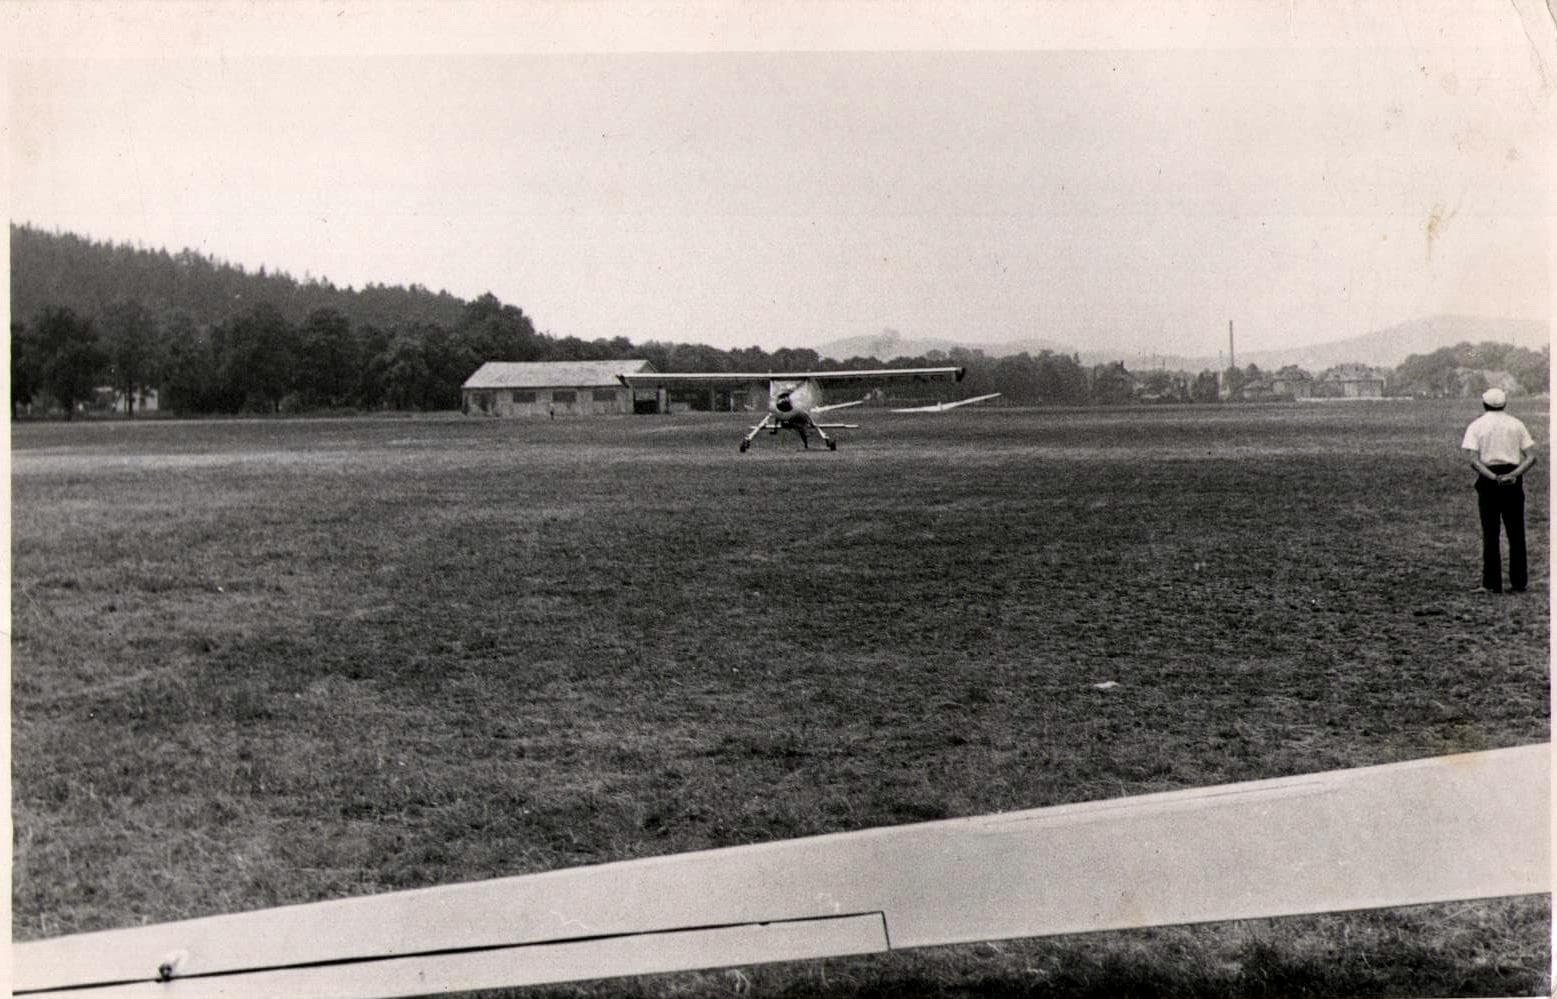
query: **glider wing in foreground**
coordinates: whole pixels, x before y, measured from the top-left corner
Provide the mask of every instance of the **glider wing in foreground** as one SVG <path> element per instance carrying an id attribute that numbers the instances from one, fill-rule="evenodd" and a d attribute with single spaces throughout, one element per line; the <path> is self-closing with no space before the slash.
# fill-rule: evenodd
<path id="1" fill-rule="evenodd" d="M 753 845 L 13 944 L 14 994 L 79 999 L 126 997 L 408 996 L 812 958 L 997 939 L 1384 907 L 1550 891 L 1550 745 L 1542 744 L 1435 759 Z"/>

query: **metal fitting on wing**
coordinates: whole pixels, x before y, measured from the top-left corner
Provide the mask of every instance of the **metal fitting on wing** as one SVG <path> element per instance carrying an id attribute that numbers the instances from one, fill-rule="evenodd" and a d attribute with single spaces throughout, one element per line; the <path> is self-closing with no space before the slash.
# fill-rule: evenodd
<path id="1" fill-rule="evenodd" d="M 175 976 L 180 966 L 189 958 L 186 950 L 179 950 L 166 955 L 159 964 L 157 970 L 158 981 L 169 981 Z"/>

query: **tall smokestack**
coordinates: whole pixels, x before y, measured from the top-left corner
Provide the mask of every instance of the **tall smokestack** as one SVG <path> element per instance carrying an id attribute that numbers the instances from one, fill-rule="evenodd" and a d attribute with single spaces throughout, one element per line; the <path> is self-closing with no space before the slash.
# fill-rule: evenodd
<path id="1" fill-rule="evenodd" d="M 1233 321 L 1229 319 L 1229 368 L 1236 368 L 1234 348 Z"/>

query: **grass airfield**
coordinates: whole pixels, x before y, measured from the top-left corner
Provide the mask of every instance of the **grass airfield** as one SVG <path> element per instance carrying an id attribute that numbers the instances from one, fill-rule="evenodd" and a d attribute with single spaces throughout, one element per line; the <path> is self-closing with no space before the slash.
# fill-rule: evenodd
<path id="1" fill-rule="evenodd" d="M 1525 596 L 1481 595 L 1472 475 L 1457 448 L 1475 403 L 1385 403 L 1067 411 L 972 409 L 941 417 L 856 411 L 836 453 L 764 434 L 741 456 L 742 417 L 725 414 L 525 422 L 459 418 L 30 424 L 12 426 L 14 936 L 22 939 L 814 834 L 1388 762 L 1548 740 L 1548 449 L 1527 486 L 1532 588 Z M 1551 921 L 1545 897 L 1024 941 L 563 987 L 545 995 L 1503 995 L 1547 992 Z M 1550 433 L 1544 403 L 1513 408 L 1544 446 Z"/>

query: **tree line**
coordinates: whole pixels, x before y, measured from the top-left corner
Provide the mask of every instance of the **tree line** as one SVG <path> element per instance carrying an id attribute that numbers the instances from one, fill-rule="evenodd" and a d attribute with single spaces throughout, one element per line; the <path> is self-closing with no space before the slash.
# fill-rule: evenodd
<path id="1" fill-rule="evenodd" d="M 1221 372 L 1128 371 L 1122 362 L 1085 365 L 1078 355 L 1043 351 L 995 358 L 966 348 L 914 357 L 828 359 L 809 349 L 718 348 L 699 344 L 561 337 L 539 332 L 523 310 L 488 293 L 470 302 L 415 286 L 350 288 L 227 264 L 186 250 L 176 255 L 12 226 L 12 297 L 11 372 L 13 419 L 23 409 L 50 402 L 69 416 L 111 387 L 132 416 L 138 400 L 155 388 L 158 410 L 190 415 L 319 411 L 442 410 L 459 408 L 461 384 L 485 361 L 582 361 L 646 359 L 661 371 L 736 372 L 959 365 L 968 369 L 963 389 L 969 394 L 999 393 L 1015 404 L 1079 405 L 1142 402 L 1206 403 L 1239 398 L 1268 398 L 1312 375 L 1293 367 L 1266 374 L 1253 365 Z M 1501 344 L 1461 345 L 1410 358 L 1386 376 L 1390 394 L 1440 396 L 1479 393 L 1491 377 L 1513 376 L 1523 393 L 1546 392 L 1549 351 L 1536 352 Z"/>
<path id="2" fill-rule="evenodd" d="M 1442 348 L 1427 354 L 1411 355 L 1391 372 L 1387 387 L 1391 394 L 1424 397 L 1449 397 L 1465 395 L 1479 395 L 1504 375 L 1511 377 L 1522 394 L 1531 395 L 1545 394 L 1549 391 L 1550 365 L 1550 348 L 1537 351 L 1502 343 L 1485 342 L 1477 344 L 1464 343 Z"/>
<path id="3" fill-rule="evenodd" d="M 386 327 L 353 320 L 334 308 L 318 308 L 295 324 L 270 303 L 259 303 L 215 324 L 201 325 L 185 311 L 157 312 L 135 298 L 111 302 L 97 315 L 83 315 L 66 306 L 44 306 L 30 323 L 12 323 L 11 375 L 13 418 L 36 403 L 51 403 L 69 417 L 109 388 L 131 416 L 148 389 L 156 389 L 157 409 L 187 415 L 382 410 L 432 411 L 460 408 L 460 385 L 485 361 L 589 361 L 646 359 L 661 371 L 751 372 L 960 365 L 968 368 L 964 386 L 968 393 L 999 392 L 1015 403 L 1073 405 L 1129 402 L 1138 395 L 1138 381 L 1119 363 L 1086 367 L 1076 356 L 1048 353 L 990 358 L 980 352 L 961 350 L 919 357 L 830 359 L 810 349 L 715 348 L 707 345 L 650 341 L 636 345 L 625 338 L 588 340 L 539 334 L 523 311 L 488 294 L 468 303 L 453 326 L 427 321 L 402 322 Z"/>
<path id="4" fill-rule="evenodd" d="M 637 345 L 625 338 L 586 340 L 540 334 L 522 310 L 487 294 L 467 304 L 454 325 L 415 320 L 386 326 L 355 321 L 332 307 L 317 308 L 296 324 L 270 303 L 258 303 L 214 324 L 202 325 L 182 309 L 158 312 L 137 299 L 114 300 L 95 315 L 84 315 L 67 306 L 44 306 L 29 323 L 11 323 L 12 418 L 35 404 L 51 403 L 69 417 L 110 387 L 132 417 L 148 389 L 155 389 L 158 410 L 190 415 L 358 410 L 446 410 L 460 407 L 460 385 L 485 361 L 588 361 L 647 359 L 659 370 L 726 372 L 789 370 L 838 370 L 850 367 L 923 366 L 950 362 L 969 365 L 969 388 L 1003 392 L 1016 400 L 1082 404 L 1094 398 L 1088 373 L 1075 358 L 1049 355 L 991 360 L 975 353 L 955 352 L 955 357 L 832 360 L 809 349 L 719 349 L 703 345 L 651 341 Z"/>
<path id="5" fill-rule="evenodd" d="M 184 414 L 272 413 L 331 410 L 430 410 L 458 408 L 460 385 L 484 360 L 556 360 L 560 347 L 578 355 L 576 359 L 611 356 L 631 348 L 626 341 L 589 344 L 556 341 L 538 334 L 523 311 L 487 295 L 468 304 L 453 327 L 427 321 L 401 322 L 389 327 L 354 322 L 335 308 L 313 309 L 300 324 L 289 321 L 276 306 L 262 302 L 215 324 L 201 325 L 183 310 L 157 313 L 135 298 L 112 302 L 97 316 L 85 316 L 66 306 L 45 306 L 30 324 L 12 323 L 11 373 L 13 414 L 45 394 L 68 416 L 106 385 L 132 406 L 149 389 L 156 388 L 158 409 Z"/>
<path id="6" fill-rule="evenodd" d="M 444 410 L 460 408 L 460 385 L 485 361 L 582 361 L 647 359 L 660 371 L 748 372 L 957 365 L 967 368 L 963 389 L 968 395 L 998 392 L 1013 404 L 1114 405 L 1136 402 L 1209 403 L 1231 399 L 1271 398 L 1270 387 L 1316 381 L 1308 372 L 1290 366 L 1268 375 L 1253 365 L 1225 371 L 1130 373 L 1122 362 L 1086 366 L 1076 356 L 1046 352 L 991 358 L 974 349 L 882 360 L 873 357 L 825 358 L 809 349 L 714 348 L 706 345 L 550 336 L 538 332 L 522 310 L 487 294 L 467 304 L 454 325 L 415 320 L 386 326 L 354 321 L 334 308 L 317 308 L 295 324 L 270 303 L 259 303 L 215 324 L 201 325 L 184 311 L 158 313 L 136 298 L 112 302 L 97 315 L 83 316 L 67 306 L 44 306 L 30 323 L 11 324 L 12 418 L 35 403 L 51 402 L 69 417 L 109 386 L 131 415 L 148 389 L 156 389 L 158 410 L 188 415 L 325 411 Z M 1548 352 L 1487 343 L 1461 345 L 1411 357 L 1385 376 L 1389 394 L 1442 397 L 1479 394 L 1496 377 L 1511 376 L 1524 394 L 1547 392 Z"/>

